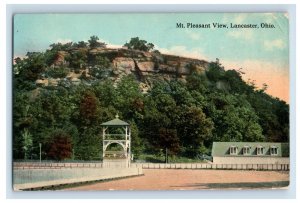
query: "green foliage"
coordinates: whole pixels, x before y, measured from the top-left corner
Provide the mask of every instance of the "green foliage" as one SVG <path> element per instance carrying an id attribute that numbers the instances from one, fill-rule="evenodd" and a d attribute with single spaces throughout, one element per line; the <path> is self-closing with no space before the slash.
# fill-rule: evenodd
<path id="1" fill-rule="evenodd" d="M 145 40 L 139 39 L 139 37 L 133 37 L 135 38 L 130 38 L 132 39 L 128 42 L 130 43 L 125 43 L 124 46 L 125 46 L 129 49 L 131 49 L 143 51 L 150 51 L 154 49 L 154 44 L 150 43 L 146 43 L 148 42 Z"/>
<path id="2" fill-rule="evenodd" d="M 41 77 L 41 75 L 44 71 L 46 66 L 45 61 L 44 54 L 37 52 L 28 52 L 26 56 L 28 56 L 22 60 L 18 59 L 16 59 L 16 63 L 13 68 L 14 68 L 14 86 L 18 89 L 27 90 L 31 90 L 35 88 L 34 84 L 35 80 L 36 80 Z"/>
<path id="3" fill-rule="evenodd" d="M 221 66 L 220 65 L 218 61 L 217 62 L 213 62 L 209 64 L 208 71 L 206 73 L 207 76 L 210 81 L 216 82 L 221 79 L 222 79 L 225 73 L 224 68 Z"/>
<path id="4" fill-rule="evenodd" d="M 105 57 L 104 57 L 97 55 L 93 61 L 91 63 L 94 65 L 90 68 L 89 72 L 92 76 L 98 79 L 103 79 L 109 77 L 111 74 L 110 61 Z"/>
<path id="5" fill-rule="evenodd" d="M 75 71 L 84 68 L 87 64 L 87 50 L 82 49 L 80 50 L 69 53 L 71 54 L 65 58 L 69 63 L 69 67 L 75 70 Z"/>
<path id="6" fill-rule="evenodd" d="M 32 136 L 28 130 L 26 129 L 25 128 L 23 134 L 22 132 L 23 142 L 24 158 L 26 161 L 29 157 L 29 153 L 32 149 L 31 150 L 33 143 L 32 144 L 33 140 L 32 142 Z"/>
<path id="7" fill-rule="evenodd" d="M 49 68 L 46 72 L 45 70 L 45 74 L 47 77 L 54 78 L 65 78 L 69 72 L 69 69 L 63 66 L 59 66 L 61 67 Z"/>
<path id="8" fill-rule="evenodd" d="M 138 127 L 135 123 L 136 122 L 130 122 L 131 134 L 131 150 L 133 155 L 134 153 L 134 157 L 139 157 L 143 150 L 143 147 L 142 142 L 140 137 L 140 133 Z"/>
<path id="9" fill-rule="evenodd" d="M 84 42 L 61 44 L 52 44 L 45 53 L 28 53 L 26 59 L 16 58 L 14 66 L 13 97 L 13 153 L 14 159 L 20 159 L 27 158 L 36 157 L 39 152 L 38 143 L 43 143 L 43 158 L 60 160 L 70 158 L 85 160 L 101 160 L 102 154 L 102 140 L 100 123 L 113 119 L 117 113 L 124 120 L 131 124 L 132 140 L 132 152 L 136 158 L 147 158 L 146 154 L 150 154 L 148 160 L 164 162 L 166 149 L 168 149 L 169 161 L 184 160 L 180 157 L 195 159 L 199 154 L 208 154 L 213 141 L 243 141 L 256 142 L 260 141 L 283 142 L 289 142 L 289 105 L 278 99 L 266 94 L 267 84 L 260 90 L 255 87 L 255 83 L 247 83 L 242 78 L 243 73 L 239 70 L 224 70 L 218 60 L 211 63 L 205 73 L 199 73 L 195 71 L 186 77 L 186 83 L 176 79 L 168 81 L 151 78 L 151 88 L 146 94 L 140 91 L 138 79 L 133 75 L 123 76 L 120 80 L 114 81 L 109 79 L 111 71 L 111 59 L 104 55 L 90 53 L 89 49 L 103 46 L 98 42 L 99 38 L 92 36 L 88 44 Z M 73 69 L 79 72 L 84 70 L 90 66 L 89 73 L 92 77 L 78 85 L 69 85 L 53 87 L 35 87 L 35 80 L 45 77 L 60 78 L 65 77 L 68 70 Z M 146 51 L 153 49 L 152 44 L 138 38 L 133 38 L 127 45 L 131 49 L 136 49 Z M 64 58 L 67 62 L 62 67 L 52 66 L 58 51 L 68 51 Z M 62 155 L 56 152 L 63 151 Z"/>
<path id="10" fill-rule="evenodd" d="M 106 46 L 106 44 L 102 42 L 97 41 L 99 40 L 98 36 L 92 36 L 91 36 L 89 41 L 88 39 L 89 47 L 92 48 L 105 48 Z"/>
<path id="11" fill-rule="evenodd" d="M 185 154 L 188 156 L 192 157 L 196 156 L 200 152 L 200 148 L 204 145 L 204 141 L 211 139 L 212 135 L 212 131 L 214 127 L 214 124 L 210 118 L 206 118 L 206 116 L 200 108 L 194 107 L 185 107 L 180 113 L 180 115 L 177 126 L 178 126 L 178 133 L 181 137 L 182 143 L 185 148 Z"/>
<path id="12" fill-rule="evenodd" d="M 65 51 L 69 50 L 72 46 L 72 44 L 74 43 L 70 42 L 63 44 L 59 42 L 60 43 L 54 43 L 50 45 L 50 48 L 52 49 L 50 49 L 52 52 Z"/>
<path id="13" fill-rule="evenodd" d="M 78 48 L 87 48 L 88 47 L 88 43 L 83 41 L 79 41 L 78 43 L 74 43 L 73 46 L 73 47 Z"/>

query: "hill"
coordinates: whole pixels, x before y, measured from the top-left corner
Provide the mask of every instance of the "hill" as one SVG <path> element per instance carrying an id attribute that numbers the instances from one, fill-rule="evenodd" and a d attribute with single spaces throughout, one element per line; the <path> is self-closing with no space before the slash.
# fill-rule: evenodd
<path id="1" fill-rule="evenodd" d="M 283 101 L 265 93 L 267 86 L 262 89 L 257 89 L 253 83 L 248 83 L 242 80 L 241 72 L 234 70 L 225 70 L 219 61 L 209 62 L 203 60 L 163 54 L 154 49 L 154 45 L 143 40 L 136 38 L 125 44 L 127 47 L 117 49 L 107 48 L 105 44 L 98 42 L 94 35 L 88 42 L 83 42 L 60 44 L 51 44 L 49 49 L 44 52 L 30 52 L 24 59 L 16 58 L 14 63 L 13 106 L 13 154 L 14 158 L 37 158 L 39 151 L 39 142 L 43 144 L 43 159 L 69 159 L 96 160 L 101 159 L 101 123 L 113 119 L 116 114 L 131 124 L 132 136 L 132 149 L 135 157 L 144 159 L 145 154 L 162 156 L 166 148 L 173 157 L 182 157 L 195 158 L 204 153 L 209 154 L 213 141 L 256 141 L 289 142 L 289 106 Z"/>

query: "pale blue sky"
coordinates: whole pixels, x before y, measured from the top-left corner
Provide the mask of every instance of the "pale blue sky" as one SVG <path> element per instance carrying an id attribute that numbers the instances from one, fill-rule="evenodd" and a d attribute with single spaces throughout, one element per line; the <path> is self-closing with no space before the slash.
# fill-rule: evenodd
<path id="1" fill-rule="evenodd" d="M 227 66 L 233 66 L 233 64 L 239 64 L 243 65 L 246 72 L 257 71 L 257 69 L 251 67 L 250 61 L 275 70 L 283 76 L 288 76 L 288 58 L 289 53 L 288 38 L 288 17 L 283 13 L 224 13 L 194 13 L 176 14 L 172 13 L 164 14 L 132 14 L 117 14 L 17 14 L 14 18 L 14 56 L 23 56 L 29 51 L 45 51 L 51 43 L 60 42 L 88 40 L 90 36 L 97 35 L 101 40 L 113 45 L 122 45 L 132 37 L 139 37 L 153 43 L 162 53 L 166 53 L 189 56 L 195 58 L 205 59 L 211 61 L 218 57 L 222 63 Z M 275 25 L 275 29 L 225 29 L 202 29 L 180 29 L 175 27 L 178 22 L 185 24 L 189 22 L 197 24 L 218 23 L 252 23 L 260 25 L 262 23 L 271 23 Z"/>

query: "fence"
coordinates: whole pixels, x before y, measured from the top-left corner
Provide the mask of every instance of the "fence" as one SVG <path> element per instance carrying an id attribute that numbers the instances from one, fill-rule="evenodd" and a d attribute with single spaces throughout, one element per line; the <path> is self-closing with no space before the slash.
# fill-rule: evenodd
<path id="1" fill-rule="evenodd" d="M 290 169 L 288 164 L 221 164 L 199 163 L 171 163 L 167 164 L 163 163 L 131 163 L 131 167 L 141 168 L 146 169 L 204 169 L 227 170 L 272 170 L 287 171 Z M 55 163 L 23 162 L 14 162 L 12 166 L 16 169 L 37 169 L 52 168 L 56 169 L 71 168 L 103 168 L 103 163 Z"/>
<path id="2" fill-rule="evenodd" d="M 220 164 L 200 163 L 176 163 L 166 164 L 146 163 L 141 163 L 137 164 L 131 164 L 131 167 L 141 167 L 144 169 L 209 169 L 230 170 L 275 170 L 288 171 L 289 169 L 289 164 Z"/>

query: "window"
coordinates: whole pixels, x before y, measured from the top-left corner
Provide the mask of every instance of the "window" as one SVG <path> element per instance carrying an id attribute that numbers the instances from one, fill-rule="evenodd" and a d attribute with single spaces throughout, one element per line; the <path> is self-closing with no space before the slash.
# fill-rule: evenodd
<path id="1" fill-rule="evenodd" d="M 250 155 L 250 147 L 248 146 L 244 146 L 243 149 L 243 154 L 246 155 Z"/>
<path id="2" fill-rule="evenodd" d="M 272 146 L 270 150 L 271 155 L 277 155 L 278 153 L 278 147 L 274 146 Z"/>
<path id="3" fill-rule="evenodd" d="M 230 155 L 236 155 L 237 153 L 237 147 L 235 146 L 231 146 L 230 149 Z"/>
<path id="4" fill-rule="evenodd" d="M 257 155 L 263 155 L 264 151 L 264 148 L 262 146 L 258 146 L 257 149 Z"/>

